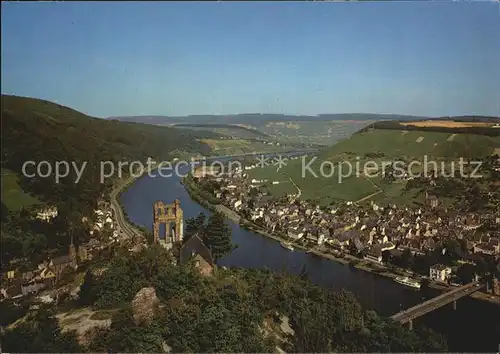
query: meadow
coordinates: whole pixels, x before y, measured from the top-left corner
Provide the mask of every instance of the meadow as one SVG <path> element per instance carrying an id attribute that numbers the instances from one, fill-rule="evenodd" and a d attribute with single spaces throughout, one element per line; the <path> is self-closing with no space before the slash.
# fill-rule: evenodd
<path id="1" fill-rule="evenodd" d="M 1 171 L 1 198 L 2 202 L 6 205 L 9 210 L 20 210 L 24 207 L 28 207 L 40 203 L 40 201 L 34 197 L 27 193 L 22 190 L 19 184 L 19 179 L 17 175 L 13 172 L 9 170 L 2 168 Z"/>

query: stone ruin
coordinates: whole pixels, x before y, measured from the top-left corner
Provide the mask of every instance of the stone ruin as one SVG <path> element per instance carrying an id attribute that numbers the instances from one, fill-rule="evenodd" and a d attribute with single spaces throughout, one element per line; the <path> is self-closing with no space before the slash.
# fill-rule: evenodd
<path id="1" fill-rule="evenodd" d="M 145 287 L 138 291 L 134 298 L 132 302 L 133 316 L 136 324 L 150 324 L 153 318 L 159 301 L 156 295 L 156 290 L 152 287 Z"/>

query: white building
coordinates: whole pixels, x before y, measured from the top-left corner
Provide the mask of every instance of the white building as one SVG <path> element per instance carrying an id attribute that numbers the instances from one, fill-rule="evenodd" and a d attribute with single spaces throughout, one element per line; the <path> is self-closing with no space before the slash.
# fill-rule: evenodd
<path id="1" fill-rule="evenodd" d="M 37 214 L 36 218 L 40 220 L 47 221 L 47 222 L 51 220 L 57 216 L 58 215 L 58 211 L 57 207 L 49 207 L 37 212 Z"/>
<path id="2" fill-rule="evenodd" d="M 242 205 L 242 201 L 241 200 L 237 200 L 234 204 L 234 208 L 237 209 Z"/>
<path id="3" fill-rule="evenodd" d="M 451 274 L 451 268 L 443 265 L 441 264 L 437 264 L 431 267 L 430 266 L 429 276 L 431 280 L 439 281 L 443 282 L 447 281 L 447 280 Z"/>

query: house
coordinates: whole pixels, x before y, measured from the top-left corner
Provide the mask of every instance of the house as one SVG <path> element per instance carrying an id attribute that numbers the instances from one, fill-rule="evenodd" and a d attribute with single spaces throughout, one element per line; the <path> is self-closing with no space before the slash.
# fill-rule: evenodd
<path id="1" fill-rule="evenodd" d="M 296 229 L 289 229 L 287 232 L 287 236 L 293 239 L 297 240 L 303 237 L 303 233 L 299 232 L 298 233 Z"/>
<path id="2" fill-rule="evenodd" d="M 441 264 L 437 264 L 431 267 L 430 266 L 429 276 L 431 280 L 439 281 L 444 282 L 448 279 L 451 273 L 451 268 Z"/>
<path id="3" fill-rule="evenodd" d="M 493 245 L 489 243 L 479 243 L 475 245 L 474 246 L 474 253 L 482 253 L 488 255 L 494 255 L 496 252 L 496 247 Z"/>
<path id="4" fill-rule="evenodd" d="M 382 263 L 382 252 L 380 246 L 375 246 L 369 249 L 364 257 L 364 259 L 369 261 L 378 263 Z"/>
<path id="5" fill-rule="evenodd" d="M 354 245 L 356 249 L 357 252 L 361 252 L 365 247 L 359 238 L 360 237 L 356 237 L 352 240 L 354 241 Z"/>
<path id="6" fill-rule="evenodd" d="M 191 236 L 181 248 L 180 251 L 180 256 L 179 260 L 181 265 L 188 264 L 186 263 L 193 262 L 195 267 L 199 268 L 201 273 L 204 275 L 211 275 L 215 266 L 215 263 L 213 259 L 211 250 L 206 246 L 198 234 L 194 234 L 196 235 Z"/>
<path id="7" fill-rule="evenodd" d="M 48 267 L 55 276 L 57 282 L 65 270 L 76 270 L 78 266 L 77 262 L 76 251 L 75 247 L 72 239 L 69 248 L 69 255 L 61 256 L 51 259 L 48 265 Z"/>
<path id="8" fill-rule="evenodd" d="M 41 290 L 45 288 L 49 285 L 49 284 L 50 283 L 39 280 L 40 281 L 34 281 L 26 283 L 21 284 L 21 291 L 23 296 L 25 296 L 31 294 L 35 294 L 39 292 Z"/>
<path id="9" fill-rule="evenodd" d="M 76 262 L 76 260 L 72 259 L 72 257 L 68 255 L 64 256 L 62 256 L 51 259 L 49 266 L 50 270 L 56 275 L 56 279 L 58 279 L 59 280 L 64 270 L 69 269 L 73 269 L 74 271 L 77 267 Z"/>
<path id="10" fill-rule="evenodd" d="M 437 196 L 430 194 L 426 192 L 425 197 L 426 204 L 430 206 L 432 208 L 436 208 L 439 204 L 439 200 Z"/>
<path id="11" fill-rule="evenodd" d="M 58 215 L 58 211 L 57 207 L 50 207 L 41 210 L 37 212 L 36 218 L 40 220 L 48 222 L 50 221 Z"/>

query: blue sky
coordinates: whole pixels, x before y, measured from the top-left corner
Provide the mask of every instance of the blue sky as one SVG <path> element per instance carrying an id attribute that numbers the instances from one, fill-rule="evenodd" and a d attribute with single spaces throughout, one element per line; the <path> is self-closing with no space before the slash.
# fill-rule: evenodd
<path id="1" fill-rule="evenodd" d="M 480 2 L 377 2 L 344 3 L 294 2 L 118 3 L 92 2 L 34 3 L 2 3 L 1 47 L 1 86 L 4 93 L 48 99 L 95 116 L 158 114 L 164 115 L 227 114 L 255 112 L 301 114 L 357 112 L 414 114 L 431 116 L 468 114 L 500 115 L 500 3 Z"/>

